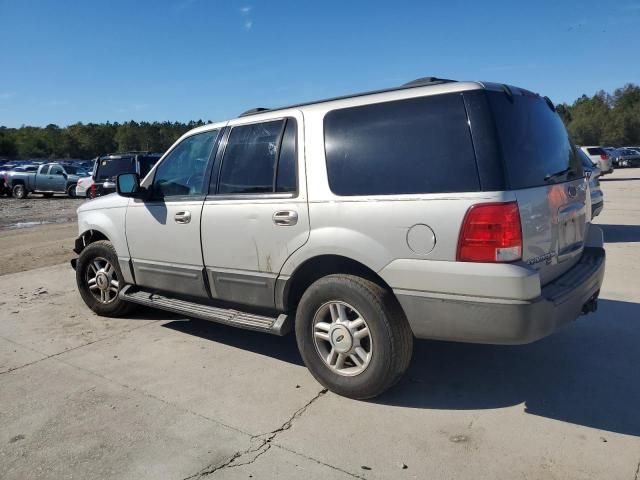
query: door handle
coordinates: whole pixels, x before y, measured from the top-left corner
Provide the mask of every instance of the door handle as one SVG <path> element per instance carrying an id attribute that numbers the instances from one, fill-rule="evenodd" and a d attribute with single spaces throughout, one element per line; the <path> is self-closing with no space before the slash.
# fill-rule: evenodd
<path id="1" fill-rule="evenodd" d="M 289 210 L 285 210 L 281 211 L 278 211 L 273 214 L 273 221 L 276 225 L 281 226 L 289 226 L 296 225 L 298 221 L 298 216 L 297 212 Z"/>
<path id="2" fill-rule="evenodd" d="M 179 212 L 178 212 L 174 215 L 174 219 L 176 223 L 185 224 L 189 223 L 191 220 L 191 213 L 188 211 L 181 211 Z"/>

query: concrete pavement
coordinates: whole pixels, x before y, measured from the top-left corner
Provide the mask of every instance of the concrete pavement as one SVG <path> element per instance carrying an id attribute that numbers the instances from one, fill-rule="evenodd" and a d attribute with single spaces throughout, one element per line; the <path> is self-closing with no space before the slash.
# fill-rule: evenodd
<path id="1" fill-rule="evenodd" d="M 184 479 L 191 478 L 348 478 L 601 479 L 640 480 L 640 274 L 640 170 L 618 170 L 604 181 L 605 210 L 597 220 L 605 230 L 608 264 L 598 313 L 584 317 L 555 335 L 531 345 L 512 347 L 418 341 L 411 368 L 402 382 L 382 397 L 366 402 L 349 400 L 324 391 L 303 367 L 292 336 L 280 338 L 146 310 L 129 319 L 100 319 L 86 308 L 76 292 L 72 270 L 66 264 L 0 276 L 0 479 L 50 478 Z"/>

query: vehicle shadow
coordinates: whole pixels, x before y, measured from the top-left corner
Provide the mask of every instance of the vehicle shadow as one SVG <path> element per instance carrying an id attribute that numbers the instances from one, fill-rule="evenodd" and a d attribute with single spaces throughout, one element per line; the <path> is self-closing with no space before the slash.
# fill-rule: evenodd
<path id="1" fill-rule="evenodd" d="M 603 230 L 605 244 L 606 243 L 635 242 L 640 242 L 640 225 L 600 224 L 595 224 Z"/>
<path id="2" fill-rule="evenodd" d="M 282 337 L 248 330 L 243 330 L 233 327 L 203 320 L 192 319 L 187 321 L 174 321 L 163 325 L 163 327 L 237 348 L 249 351 L 290 363 L 302 366 L 303 362 L 298 352 L 294 334 L 287 335 Z"/>
<path id="3" fill-rule="evenodd" d="M 430 341 L 416 341 L 411 366 L 401 382 L 386 393 L 369 401 L 381 404 L 409 408 L 459 410 L 494 409 L 523 404 L 527 413 L 608 431 L 640 436 L 640 415 L 637 410 L 640 400 L 640 385 L 638 369 L 640 360 L 640 304 L 611 300 L 600 300 L 598 312 L 579 319 L 554 335 L 530 345 L 516 346 L 479 345 Z M 293 335 L 277 337 L 198 320 L 168 322 L 164 327 L 298 365 L 303 365 Z"/>
<path id="4" fill-rule="evenodd" d="M 640 436 L 640 416 L 637 409 L 640 404 L 640 387 L 638 367 L 640 362 L 640 304 L 610 300 L 600 300 L 598 312 L 580 319 L 554 335 L 530 345 L 518 346 L 494 346 L 421 341 L 416 342 L 412 364 L 403 381 L 393 389 L 373 401 L 382 404 L 414 408 L 458 410 L 492 409 L 523 404 L 527 413 L 557 420 L 619 433 Z"/>

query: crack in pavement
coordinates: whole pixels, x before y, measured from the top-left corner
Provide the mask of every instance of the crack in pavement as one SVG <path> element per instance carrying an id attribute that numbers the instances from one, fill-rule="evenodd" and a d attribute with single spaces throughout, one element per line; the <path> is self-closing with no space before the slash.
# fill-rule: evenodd
<path id="1" fill-rule="evenodd" d="M 236 452 L 230 457 L 221 463 L 207 466 L 199 472 L 182 480 L 190 480 L 196 478 L 203 478 L 212 475 L 221 470 L 228 468 L 234 468 L 254 463 L 258 458 L 264 454 L 271 448 L 273 440 L 281 433 L 291 428 L 294 420 L 303 415 L 310 406 L 320 398 L 327 393 L 327 389 L 323 389 L 303 406 L 294 412 L 293 415 L 278 428 L 269 432 L 251 436 L 250 443 L 257 441 L 257 444 L 251 445 L 247 449 Z M 241 457 L 252 456 L 245 461 L 239 461 Z"/>
<path id="2" fill-rule="evenodd" d="M 3 336 L 0 336 L 2 339 L 36 353 L 40 355 L 44 355 L 44 357 L 29 363 L 0 372 L 0 376 L 41 362 L 87 346 L 113 338 L 119 335 L 127 333 L 156 323 L 163 320 L 154 320 L 142 325 L 125 330 L 119 332 L 104 338 L 97 339 L 87 343 L 73 347 L 63 351 L 48 355 L 42 352 L 21 344 Z"/>
<path id="3" fill-rule="evenodd" d="M 637 465 L 637 466 L 635 474 L 634 480 L 640 480 L 640 460 Z"/>

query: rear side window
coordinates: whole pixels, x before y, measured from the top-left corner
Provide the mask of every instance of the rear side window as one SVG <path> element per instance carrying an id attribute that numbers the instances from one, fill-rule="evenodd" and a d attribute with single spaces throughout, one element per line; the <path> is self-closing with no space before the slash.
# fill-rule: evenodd
<path id="1" fill-rule="evenodd" d="M 297 187 L 296 178 L 296 140 L 297 134 L 296 121 L 290 118 L 283 120 L 279 120 L 253 124 L 236 126 L 232 128 L 223 157 L 218 186 L 218 194 L 227 194 L 291 193 L 296 191 Z"/>
<path id="2" fill-rule="evenodd" d="M 603 149 L 599 148 L 587 148 L 588 153 L 591 155 L 600 155 L 604 153 Z"/>
<path id="3" fill-rule="evenodd" d="M 510 96 L 503 92 L 487 91 L 489 103 L 493 113 L 510 187 L 514 190 L 558 183 L 582 176 L 581 164 L 569 139 L 565 126 L 557 113 L 553 111 L 543 98 L 532 94 L 515 94 Z"/>
<path id="4" fill-rule="evenodd" d="M 276 176 L 276 186 L 275 191 L 279 193 L 289 193 L 297 191 L 296 174 L 297 144 L 297 128 L 295 119 L 288 119 L 286 125 L 281 144 Z"/>
<path id="5" fill-rule="evenodd" d="M 329 184 L 333 193 L 344 196 L 431 193 L 478 191 L 480 187 L 471 138 L 462 96 L 458 94 L 445 94 L 329 111 L 324 120 L 325 148 Z"/>
<path id="6" fill-rule="evenodd" d="M 46 165 L 42 167 L 39 172 L 41 174 L 47 174 L 49 170 L 50 166 Z"/>

